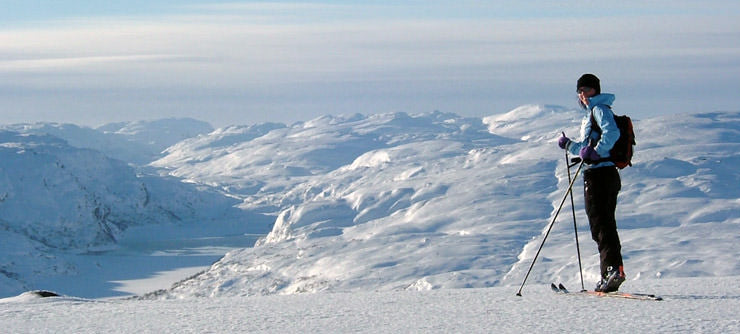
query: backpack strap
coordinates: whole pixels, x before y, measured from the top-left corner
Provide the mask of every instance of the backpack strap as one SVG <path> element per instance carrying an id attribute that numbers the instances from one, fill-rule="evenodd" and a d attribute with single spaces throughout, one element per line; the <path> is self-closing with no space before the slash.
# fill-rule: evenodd
<path id="1" fill-rule="evenodd" d="M 590 109 L 590 121 L 589 119 L 590 125 L 590 130 L 588 138 L 589 140 L 589 146 L 596 147 L 597 143 L 592 139 L 591 135 L 595 129 L 599 134 L 599 139 L 601 136 L 601 131 L 602 133 L 600 126 L 596 123 L 595 118 L 593 113 L 593 109 Z"/>

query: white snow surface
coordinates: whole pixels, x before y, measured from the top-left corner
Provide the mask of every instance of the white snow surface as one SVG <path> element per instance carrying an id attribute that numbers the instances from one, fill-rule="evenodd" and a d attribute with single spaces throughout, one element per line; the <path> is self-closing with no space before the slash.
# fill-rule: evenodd
<path id="1" fill-rule="evenodd" d="M 166 288 L 145 279 L 104 277 L 105 282 L 116 282 L 141 295 L 143 286 L 159 289 L 135 299 L 38 298 L 28 293 L 0 300 L 0 322 L 15 332 L 421 332 L 600 332 L 611 326 L 633 332 L 737 332 L 740 328 L 734 312 L 738 305 L 740 193 L 736 187 L 740 178 L 740 112 L 714 112 L 634 119 L 637 141 L 634 165 L 621 171 L 622 182 L 617 215 L 627 278 L 623 290 L 663 294 L 664 302 L 646 302 L 576 296 L 559 296 L 549 291 L 549 282 L 563 282 L 573 290 L 581 288 L 569 200 L 558 218 L 520 298 L 515 295 L 569 182 L 564 153 L 556 144 L 561 132 L 577 137 L 584 111 L 554 106 L 530 105 L 486 118 L 466 118 L 446 113 L 327 116 L 291 125 L 267 124 L 228 127 L 188 138 L 166 149 L 146 170 L 157 169 L 160 176 L 147 174 L 102 154 L 36 133 L 2 132 L 4 187 L 10 187 L 0 202 L 3 209 L 17 196 L 41 211 L 27 217 L 91 215 L 91 220 L 37 219 L 33 229 L 22 226 L 24 207 L 18 199 L 0 220 L 1 251 L 15 259 L 3 263 L 0 284 L 7 291 L 44 288 L 74 297 L 90 283 L 28 278 L 60 275 L 56 257 L 64 258 L 78 272 L 95 272 L 95 266 L 58 252 L 114 245 L 119 253 L 134 252 L 139 256 L 122 262 L 134 273 L 157 256 L 202 252 L 200 247 L 169 247 L 171 243 L 195 243 L 221 229 L 258 232 L 266 215 L 273 217 L 272 229 L 251 248 L 236 247 L 209 267 L 188 261 L 157 274 L 164 279 L 193 275 Z M 598 258 L 583 209 L 582 182 L 573 187 L 586 288 L 592 288 L 597 278 Z M 95 220 L 94 203 L 102 206 L 126 219 Z M 159 195 L 156 208 L 142 205 L 143 188 Z M 162 212 L 176 212 L 188 222 L 167 222 Z M 53 185 L 67 190 L 80 183 L 89 192 L 44 190 Z M 103 170 L 85 183 L 85 170 Z M 73 176 L 57 171 L 60 162 Z M 78 207 L 63 201 L 65 193 Z M 95 261 L 113 261 L 113 255 Z"/>
<path id="2" fill-rule="evenodd" d="M 702 278 L 641 280 L 632 284 L 630 289 L 660 293 L 664 301 L 641 301 L 573 295 L 556 295 L 547 286 L 535 284 L 521 297 L 515 296 L 515 290 L 509 287 L 499 287 L 476 289 L 448 289 L 428 291 L 402 291 L 307 294 L 162 300 L 92 300 L 69 297 L 39 298 L 29 294 L 0 300 L 0 323 L 6 331 L 14 333 L 310 333 L 603 333 L 605 328 L 614 328 L 623 333 L 737 333 L 740 329 L 736 311 L 740 305 L 740 292 L 736 278 Z"/>

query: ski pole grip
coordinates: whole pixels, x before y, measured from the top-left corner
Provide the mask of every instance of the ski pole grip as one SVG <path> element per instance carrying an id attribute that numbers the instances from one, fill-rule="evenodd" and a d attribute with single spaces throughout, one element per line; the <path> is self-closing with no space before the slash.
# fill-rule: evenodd
<path id="1" fill-rule="evenodd" d="M 571 159 L 571 163 L 580 163 L 582 159 L 579 157 L 575 157 Z"/>

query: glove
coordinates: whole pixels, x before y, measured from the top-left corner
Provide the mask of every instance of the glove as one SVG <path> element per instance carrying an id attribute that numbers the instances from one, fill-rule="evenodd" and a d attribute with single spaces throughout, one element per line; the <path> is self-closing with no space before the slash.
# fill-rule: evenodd
<path id="1" fill-rule="evenodd" d="M 600 155 L 596 152 L 594 148 L 590 146 L 585 146 L 587 147 L 583 147 L 580 151 L 580 156 L 583 160 L 584 161 L 589 162 L 593 162 L 597 161 L 601 159 Z"/>
<path id="2" fill-rule="evenodd" d="M 571 141 L 568 137 L 565 136 L 564 131 L 562 134 L 562 138 L 561 136 L 558 141 L 558 146 L 562 149 L 566 149 L 568 145 Z"/>

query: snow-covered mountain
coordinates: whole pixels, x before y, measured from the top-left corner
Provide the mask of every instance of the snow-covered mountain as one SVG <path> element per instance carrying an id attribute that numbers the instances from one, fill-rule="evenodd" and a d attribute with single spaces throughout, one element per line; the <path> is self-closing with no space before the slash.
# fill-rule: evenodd
<path id="1" fill-rule="evenodd" d="M 214 130 L 211 125 L 205 122 L 187 118 L 172 118 L 159 120 L 112 123 L 95 128 L 84 127 L 72 124 L 45 123 L 2 125 L 0 129 L 27 134 L 49 135 L 64 139 L 69 145 L 79 148 L 85 148 L 100 151 L 113 158 L 137 165 L 146 164 L 160 157 L 165 149 L 183 140 L 200 135 L 209 133 Z"/>
<path id="2" fill-rule="evenodd" d="M 52 129 L 63 133 L 80 135 L 91 134 L 89 139 L 93 141 L 100 137 L 89 130 L 80 127 L 38 125 L 32 128 L 26 128 L 26 133 L 0 130 L 0 264 L 0 295 L 16 293 L 35 286 L 35 280 L 58 275 L 75 275 L 78 269 L 68 261 L 66 255 L 111 249 L 129 228 L 137 226 L 170 224 L 174 227 L 225 221 L 248 223 L 246 212 L 233 208 L 238 201 L 212 189 L 184 183 L 175 178 L 141 174 L 125 162 L 111 158 L 98 151 L 71 146 L 67 141 L 48 134 L 33 134 L 27 133 Z"/>
<path id="3" fill-rule="evenodd" d="M 169 148 L 168 155 L 152 164 L 194 182 L 218 186 L 243 199 L 242 209 L 278 213 L 273 229 L 256 247 L 230 252 L 207 271 L 155 295 L 161 297 L 222 296 L 334 291 L 458 288 L 519 284 L 567 185 L 564 153 L 555 143 L 561 131 L 577 136 L 583 111 L 549 106 L 523 106 L 505 114 L 479 119 L 441 113 L 327 117 L 287 127 L 272 125 L 223 129 Z M 633 166 L 622 171 L 623 186 L 617 215 L 629 279 L 668 277 L 740 275 L 736 260 L 740 211 L 737 162 L 740 139 L 740 112 L 668 116 L 635 121 L 638 144 Z M 576 284 L 578 272 L 570 211 L 564 210 L 530 279 L 547 282 L 557 280 Z M 581 185 L 577 184 L 575 194 L 587 285 L 596 279 L 598 262 L 582 208 Z"/>
<path id="4" fill-rule="evenodd" d="M 273 216 L 272 230 L 253 247 L 232 251 L 204 272 L 149 296 L 157 298 L 278 294 L 323 291 L 408 290 L 519 285 L 568 182 L 564 154 L 555 143 L 561 131 L 576 137 L 584 114 L 578 109 L 531 105 L 481 119 L 443 113 L 328 116 L 287 126 L 273 123 L 227 127 L 209 132 L 207 127 L 184 125 L 191 137 L 184 140 L 136 139 L 142 132 L 133 125 L 110 125 L 94 130 L 64 125 L 50 127 L 74 129 L 52 137 L 30 127 L 6 127 L 1 137 L 0 216 L 3 262 L 0 266 L 0 282 L 7 293 L 34 286 L 30 277 L 85 270 L 65 263 L 65 253 L 103 249 L 146 224 L 214 224 L 201 230 L 207 233 L 221 229 L 224 220 L 242 234 L 260 213 Z M 671 277 L 740 275 L 736 262 L 740 208 L 737 165 L 740 140 L 740 111 L 667 116 L 635 121 L 638 144 L 633 166 L 621 171 L 623 183 L 617 214 L 628 279 L 637 280 Z M 567 207 L 562 213 L 530 278 L 531 283 L 558 281 L 577 287 L 579 279 L 571 213 Z M 582 186 L 578 182 L 574 192 L 587 287 L 596 280 L 598 260 L 582 207 Z M 89 147 L 112 136 L 131 136 L 120 145 L 132 155 L 125 159 L 108 145 Z M 174 142 L 160 154 L 137 148 L 134 142 L 160 148 Z M 146 175 L 134 166 L 156 158 L 145 170 L 158 169 L 157 175 Z M 159 233 L 181 233 L 175 229 L 162 229 Z M 73 141 L 69 133 L 79 133 L 79 141 Z M 250 229 L 257 234 L 265 226 Z"/>
<path id="5" fill-rule="evenodd" d="M 143 151 L 148 153 L 146 163 L 150 162 L 161 155 L 165 149 L 183 140 L 210 133 L 214 130 L 210 123 L 188 118 L 169 118 L 156 120 L 128 122 L 110 123 L 96 128 L 96 130 L 110 136 L 124 139 L 130 144 L 138 144 L 137 146 L 147 147 L 148 151 Z M 136 151 L 134 157 L 142 157 L 141 151 Z"/>
<path id="6" fill-rule="evenodd" d="M 419 116 L 397 113 L 366 116 L 358 114 L 343 116 L 325 116 L 306 122 L 297 123 L 289 127 L 271 123 L 242 127 L 231 127 L 217 130 L 208 135 L 186 140 L 169 148 L 166 156 L 151 165 L 169 170 L 172 175 L 196 182 L 221 187 L 233 194 L 244 197 L 242 208 L 256 210 L 281 210 L 292 204 L 300 204 L 308 199 L 295 190 L 342 168 L 370 167 L 363 165 L 382 164 L 386 158 L 384 149 L 405 147 L 428 142 L 455 142 L 470 148 L 489 146 L 494 142 L 511 142 L 511 140 L 491 135 L 479 119 L 464 119 L 456 115 L 436 112 Z M 374 156 L 364 156 L 367 152 Z"/>

